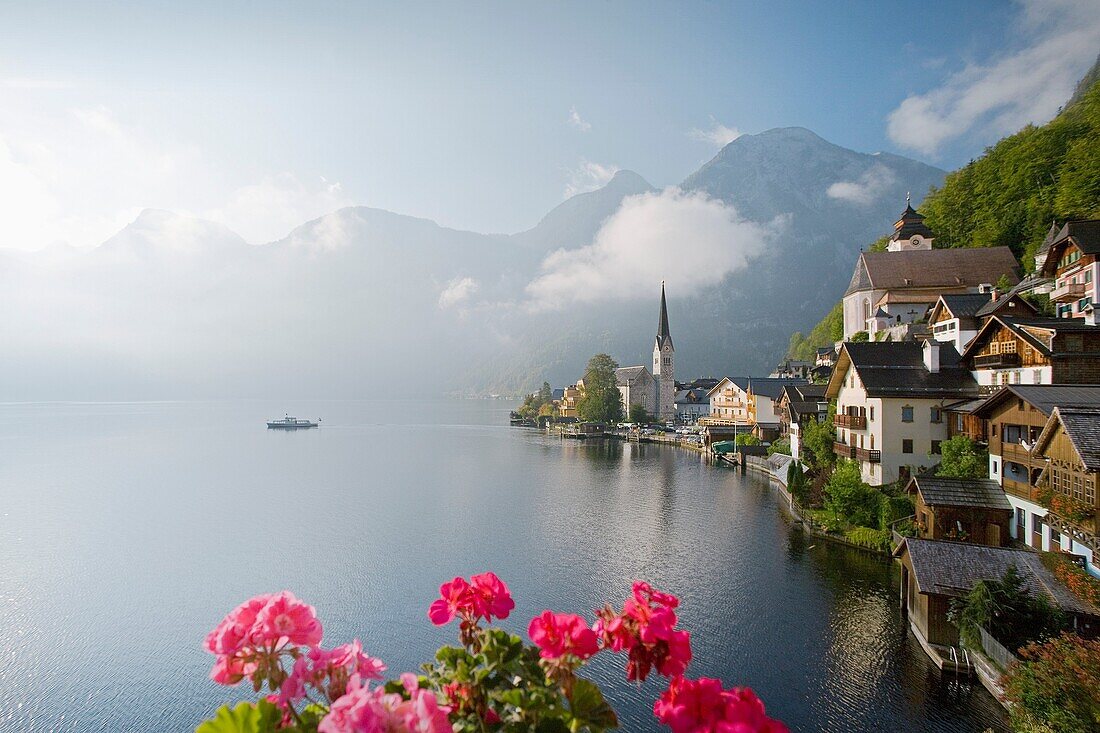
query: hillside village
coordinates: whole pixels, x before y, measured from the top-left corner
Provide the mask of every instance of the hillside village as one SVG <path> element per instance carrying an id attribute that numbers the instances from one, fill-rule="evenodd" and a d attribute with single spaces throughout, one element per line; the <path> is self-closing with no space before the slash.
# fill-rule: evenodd
<path id="1" fill-rule="evenodd" d="M 1009 569 L 1084 638 L 1100 635 L 1100 364 L 1100 329 L 1095 319 L 1096 283 L 1100 273 L 1100 219 L 1054 222 L 1036 257 L 1034 273 L 1027 276 L 1009 248 L 940 249 L 922 214 L 907 203 L 883 251 L 860 254 L 843 300 L 843 340 L 818 350 L 813 361 L 784 360 L 768 377 L 726 376 L 679 383 L 663 283 L 652 365 L 614 368 L 618 407 L 603 419 L 653 422 L 656 429 L 691 434 L 682 443 L 769 475 L 782 488 L 796 517 L 824 536 L 888 552 L 901 567 L 901 597 L 914 634 L 938 667 L 976 673 L 996 692 L 1001 692 L 997 661 L 1016 657 L 993 636 L 966 644 L 967 630 L 953 615 L 977 587 L 1002 582 Z M 587 385 L 584 379 L 545 396 L 541 424 L 585 424 Z"/>

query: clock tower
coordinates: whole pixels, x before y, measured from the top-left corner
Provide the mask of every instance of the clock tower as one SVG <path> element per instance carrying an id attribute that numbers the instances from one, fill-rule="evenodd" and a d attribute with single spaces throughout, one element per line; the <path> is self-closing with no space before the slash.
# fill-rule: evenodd
<path id="1" fill-rule="evenodd" d="M 922 250 L 931 250 L 934 235 L 924 222 L 924 217 L 911 207 L 907 193 L 906 202 L 906 208 L 900 218 L 895 224 L 895 230 L 888 243 L 887 250 L 891 252 Z"/>

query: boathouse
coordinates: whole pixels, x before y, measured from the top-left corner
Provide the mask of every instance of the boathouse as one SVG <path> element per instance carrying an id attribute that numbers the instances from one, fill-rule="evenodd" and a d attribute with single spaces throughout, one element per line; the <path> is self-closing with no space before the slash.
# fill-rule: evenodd
<path id="1" fill-rule="evenodd" d="M 952 478 L 924 475 L 912 478 L 906 489 L 915 499 L 915 518 L 920 538 L 934 540 L 951 540 L 1002 547 L 1008 543 L 1012 508 L 1005 495 L 996 481 L 989 479 Z"/>

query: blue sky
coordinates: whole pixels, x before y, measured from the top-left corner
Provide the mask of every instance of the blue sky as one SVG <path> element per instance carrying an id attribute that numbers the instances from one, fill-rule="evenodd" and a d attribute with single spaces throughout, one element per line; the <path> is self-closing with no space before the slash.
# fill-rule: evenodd
<path id="1" fill-rule="evenodd" d="M 1022 2 L 555 3 L 393 4 L 276 3 L 0 4 L 0 221 L 0 246 L 31 248 L 58 241 L 93 245 L 145 207 L 165 208 L 220 220 L 256 242 L 281 237 L 291 226 L 341 205 L 362 204 L 429 218 L 456 228 L 509 232 L 528 228 L 568 193 L 597 186 L 616 168 L 634 169 L 658 186 L 677 184 L 737 132 L 754 133 L 778 126 L 804 125 L 833 142 L 862 151 L 889 150 L 952 169 L 1024 122 L 1049 120 L 1100 49 L 1100 0 L 1029 0 Z"/>

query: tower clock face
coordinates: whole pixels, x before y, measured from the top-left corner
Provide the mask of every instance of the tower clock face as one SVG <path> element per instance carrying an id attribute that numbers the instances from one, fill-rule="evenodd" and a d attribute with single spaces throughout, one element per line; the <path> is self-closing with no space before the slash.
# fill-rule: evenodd
<path id="1" fill-rule="evenodd" d="M 911 240 L 911 246 L 915 247 L 920 245 L 920 239 L 917 237 L 913 237 Z"/>

